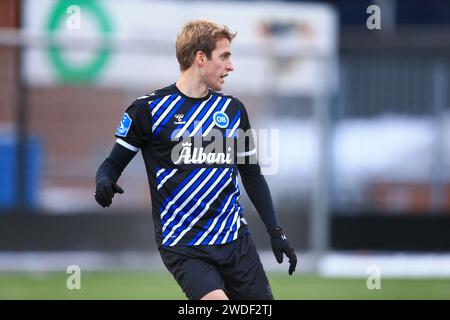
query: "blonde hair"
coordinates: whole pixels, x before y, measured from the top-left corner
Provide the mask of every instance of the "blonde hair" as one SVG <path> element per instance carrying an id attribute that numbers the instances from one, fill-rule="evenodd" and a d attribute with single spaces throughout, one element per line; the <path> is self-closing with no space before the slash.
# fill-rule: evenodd
<path id="1" fill-rule="evenodd" d="M 176 56 L 179 63 L 181 71 L 187 70 L 191 66 L 198 51 L 201 51 L 205 53 L 209 60 L 212 52 L 215 48 L 216 42 L 224 38 L 228 39 L 231 43 L 237 33 L 231 33 L 226 25 L 222 26 L 207 20 L 194 20 L 185 24 L 183 28 L 176 38 Z"/>

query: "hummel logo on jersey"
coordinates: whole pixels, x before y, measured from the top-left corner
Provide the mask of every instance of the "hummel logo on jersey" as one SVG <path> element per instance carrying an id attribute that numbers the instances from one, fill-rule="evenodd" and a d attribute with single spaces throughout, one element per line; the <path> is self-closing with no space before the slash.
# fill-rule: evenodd
<path id="1" fill-rule="evenodd" d="M 116 134 L 117 136 L 126 137 L 127 134 L 131 126 L 132 120 L 128 114 L 126 113 L 125 112 L 118 127 L 116 131 Z"/>
<path id="2" fill-rule="evenodd" d="M 185 124 L 186 122 L 187 121 L 182 121 L 182 120 L 184 116 L 184 114 L 175 114 L 174 117 L 178 120 L 173 122 L 175 123 L 173 124 Z"/>
<path id="3" fill-rule="evenodd" d="M 281 237 L 283 240 L 287 240 L 287 237 L 283 234 L 282 233 Z"/>

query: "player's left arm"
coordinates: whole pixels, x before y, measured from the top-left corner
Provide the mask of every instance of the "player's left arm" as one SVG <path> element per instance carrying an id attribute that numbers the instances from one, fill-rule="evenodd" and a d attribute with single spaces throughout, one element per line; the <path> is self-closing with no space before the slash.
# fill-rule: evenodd
<path id="1" fill-rule="evenodd" d="M 256 158 L 256 146 L 254 142 L 253 134 L 248 130 L 251 130 L 250 122 L 244 105 L 238 100 L 237 101 L 240 105 L 241 115 L 240 132 L 237 143 L 237 152 L 238 162 L 237 166 L 245 189 L 251 201 L 255 207 L 266 227 L 267 231 L 271 238 L 271 243 L 272 249 L 278 263 L 283 263 L 283 253 L 288 257 L 290 265 L 289 270 L 290 276 L 294 272 L 297 264 L 297 258 L 294 250 L 283 231 L 278 221 L 275 211 L 270 191 L 266 180 L 262 174 L 261 169 Z"/>
<path id="2" fill-rule="evenodd" d="M 297 263 L 297 257 L 293 248 L 289 242 L 280 225 L 277 218 L 273 204 L 271 194 L 265 178 L 261 173 L 260 165 L 256 164 L 241 164 L 237 166 L 245 189 L 251 201 L 255 207 L 266 227 L 267 231 L 271 238 L 271 244 L 273 252 L 278 263 L 283 263 L 283 254 L 286 254 L 289 260 L 289 274 L 291 275 L 295 270 Z"/>

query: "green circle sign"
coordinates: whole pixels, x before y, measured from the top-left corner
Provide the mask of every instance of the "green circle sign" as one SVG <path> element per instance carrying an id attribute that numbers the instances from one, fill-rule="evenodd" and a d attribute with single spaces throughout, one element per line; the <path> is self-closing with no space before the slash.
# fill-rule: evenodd
<path id="1" fill-rule="evenodd" d="M 95 55 L 85 65 L 79 66 L 70 65 L 70 62 L 65 59 L 61 48 L 54 45 L 50 45 L 47 50 L 48 56 L 56 71 L 60 81 L 67 82 L 88 82 L 93 81 L 105 65 L 109 58 L 111 51 L 105 48 L 100 48 Z M 84 12 L 88 11 L 92 13 L 104 36 L 108 36 L 112 31 L 112 26 L 110 21 L 105 13 L 101 8 L 96 1 L 86 0 L 60 0 L 50 13 L 47 25 L 47 30 L 51 39 L 56 33 L 61 23 L 66 21 L 67 14 L 66 11 L 69 6 L 74 5 L 79 6 Z"/>

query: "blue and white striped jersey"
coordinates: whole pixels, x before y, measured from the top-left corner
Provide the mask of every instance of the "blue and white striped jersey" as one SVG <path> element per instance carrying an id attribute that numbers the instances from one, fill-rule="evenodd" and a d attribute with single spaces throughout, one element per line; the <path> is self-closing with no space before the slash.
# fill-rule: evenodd
<path id="1" fill-rule="evenodd" d="M 238 202 L 240 195 L 237 164 L 254 156 L 256 152 L 252 136 L 249 132 L 250 126 L 245 106 L 236 98 L 209 90 L 207 97 L 195 99 L 186 96 L 173 84 L 149 95 L 139 98 L 126 110 L 116 131 L 117 143 L 135 152 L 142 151 L 150 187 L 157 243 L 161 246 L 191 246 L 224 244 L 235 240 L 247 230 L 242 207 Z"/>

